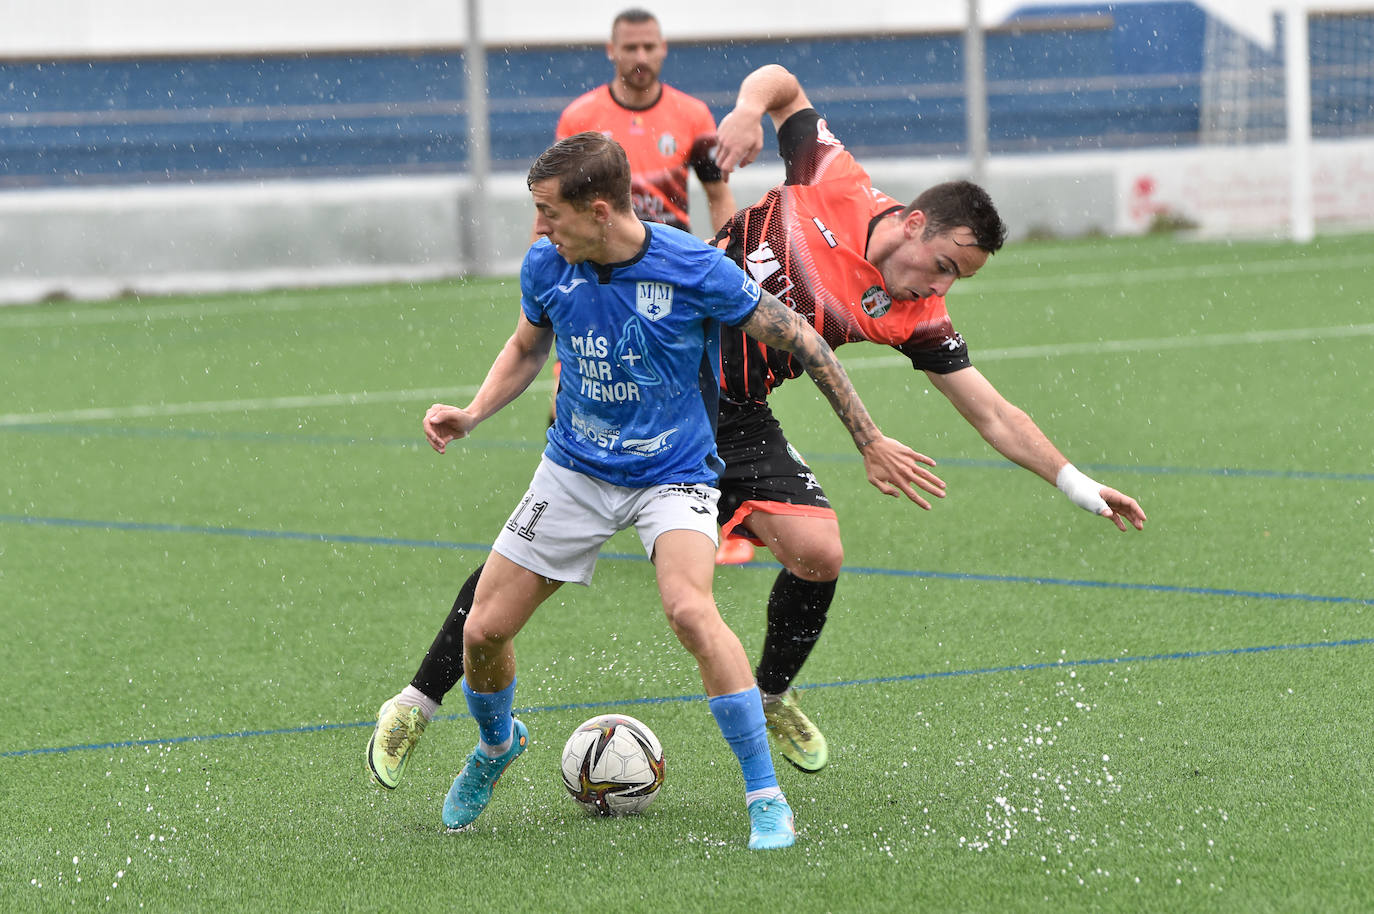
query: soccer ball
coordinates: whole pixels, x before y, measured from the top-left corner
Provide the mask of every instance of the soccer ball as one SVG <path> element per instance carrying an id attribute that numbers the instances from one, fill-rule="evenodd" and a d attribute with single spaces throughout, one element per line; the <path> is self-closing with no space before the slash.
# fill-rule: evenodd
<path id="1" fill-rule="evenodd" d="M 608 714 L 589 719 L 575 730 L 564 747 L 561 764 L 563 784 L 578 803 L 603 816 L 623 815 L 641 812 L 650 804 L 664 782 L 665 764 L 662 748 L 655 734 L 642 722 L 628 715 Z"/>

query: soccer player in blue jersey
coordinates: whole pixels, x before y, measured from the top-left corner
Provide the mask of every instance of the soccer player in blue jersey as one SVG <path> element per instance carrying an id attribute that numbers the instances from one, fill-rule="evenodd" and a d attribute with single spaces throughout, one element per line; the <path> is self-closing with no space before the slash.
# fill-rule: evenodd
<path id="1" fill-rule="evenodd" d="M 528 251 L 521 270 L 521 310 L 516 328 L 466 409 L 435 403 L 424 416 L 425 436 L 438 453 L 517 397 L 536 378 L 554 343 L 566 368 L 544 454 L 524 497 L 496 539 L 477 586 L 463 636 L 465 696 L 480 737 L 445 799 L 442 821 L 453 830 L 471 825 L 488 804 L 496 781 L 527 745 L 528 727 L 512 716 L 516 677 L 512 640 L 541 604 L 566 582 L 589 584 L 601 544 L 619 530 L 634 526 L 652 563 L 665 612 L 676 637 L 697 660 L 710 708 L 743 771 L 752 849 L 782 848 L 795 842 L 792 813 L 776 781 L 768 744 L 761 698 L 741 643 L 721 618 L 711 593 L 717 534 L 715 482 L 723 468 L 715 449 L 720 325 L 736 327 L 771 346 L 793 352 L 831 403 L 863 455 L 868 478 L 882 491 L 926 504 L 917 489 L 942 496 L 944 484 L 928 470 L 931 460 L 879 432 L 827 344 L 811 327 L 715 249 L 677 229 L 641 222 L 631 210 L 629 166 L 621 146 L 597 132 L 572 135 L 546 150 L 528 174 L 540 240 Z"/>

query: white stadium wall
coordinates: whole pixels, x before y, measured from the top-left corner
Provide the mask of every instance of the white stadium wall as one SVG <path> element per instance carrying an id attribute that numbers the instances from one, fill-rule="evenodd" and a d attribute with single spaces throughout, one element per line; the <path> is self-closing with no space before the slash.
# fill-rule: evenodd
<path id="1" fill-rule="evenodd" d="M 468 36 L 468 0 L 406 0 L 400 3 L 377 0 L 184 0 L 174 5 L 155 0 L 5 0 L 0 56 L 267 52 L 310 49 L 398 48 L 461 44 Z M 778 36 L 780 21 L 794 35 L 880 34 L 900 31 L 962 28 L 967 22 L 966 2 L 933 3 L 908 0 L 764 0 L 744 4 L 717 0 L 670 4 L 652 0 L 528 0 L 522 3 L 476 0 L 481 30 L 489 42 L 578 42 L 603 39 L 615 14 L 633 5 L 654 11 L 670 40 Z M 1273 42 L 1273 12 L 1294 6 L 1329 11 L 1368 9 L 1370 0 L 1195 0 L 1198 6 L 1260 42 Z M 986 26 L 1001 23 L 1016 10 L 1033 4 L 1027 0 L 978 0 L 979 17 Z M 1045 0 L 1055 6 L 1100 5 L 1101 0 Z"/>
<path id="2" fill-rule="evenodd" d="M 0 29 L 0 56 L 172 53 L 222 53 L 333 49 L 425 47 L 462 44 L 468 37 L 468 0 L 414 0 L 386 3 L 375 0 L 262 0 L 182 0 L 171 16 L 166 0 L 6 0 L 4 29 Z M 769 0 L 745 4 L 715 0 L 670 4 L 649 0 L 529 0 L 519 3 L 478 0 L 480 28 L 490 44 L 603 41 L 617 12 L 636 5 L 654 11 L 670 40 L 776 35 L 779 22 L 789 23 L 788 34 L 886 33 L 897 30 L 961 29 L 966 17 L 964 4 L 852 0 L 839 4 L 824 0 Z M 982 17 L 990 23 L 1002 20 L 1023 0 L 981 0 Z"/>
<path id="3" fill-rule="evenodd" d="M 418 280 L 473 273 L 514 274 L 528 241 L 531 214 L 522 175 L 501 174 L 491 178 L 485 265 L 467 260 L 465 178 L 452 176 L 28 191 L 0 193 L 0 301 L 23 302 L 62 297 L 101 298 L 133 292 L 143 294 Z M 1012 229 L 1012 241 L 1033 235 L 1132 234 L 1144 233 L 1161 213 L 1195 225 L 1202 236 L 1286 238 L 1288 191 L 1286 150 L 1273 146 L 1002 157 L 992 160 L 986 183 Z M 1349 141 L 1314 145 L 1316 222 L 1324 230 L 1367 226 L 1374 203 L 1374 141 Z M 963 163 L 925 158 L 868 162 L 876 185 L 904 200 L 926 185 L 960 175 Z M 753 201 L 782 176 L 777 166 L 752 166 L 731 179 L 739 202 Z M 693 211 L 706 212 L 706 202 L 694 185 Z"/>
<path id="4" fill-rule="evenodd" d="M 489 203 L 482 217 L 484 262 L 474 262 L 467 178 L 453 175 L 10 190 L 0 193 L 0 302 L 284 286 L 418 280 L 471 273 L 513 274 L 528 242 L 531 217 L 522 175 L 502 172 L 488 178 Z M 996 156 L 988 162 L 986 182 L 1018 240 L 1028 235 L 1144 232 L 1161 216 L 1194 226 L 1201 235 L 1287 237 L 1290 187 L 1286 147 L 1254 145 Z M 358 0 L 237 1 L 233 4 L 188 0 L 169 18 L 165 3 L 148 0 L 8 0 L 6 28 L 0 29 L 0 58 L 252 52 L 352 48 L 460 46 L 467 36 L 464 0 L 418 0 L 396 5 Z M 1314 213 L 1319 231 L 1370 225 L 1374 209 L 1374 140 L 1314 141 Z M 612 16 L 631 0 L 581 3 L 481 4 L 484 33 L 491 42 L 598 41 Z M 854 31 L 855 22 L 877 30 L 959 28 L 963 4 L 920 4 L 857 0 L 844 4 L 791 0 L 784 5 L 801 33 Z M 664 5 L 650 2 L 670 37 L 711 38 L 727 24 L 731 34 L 763 34 L 778 19 L 771 4 L 747 5 L 725 15 L 726 4 Z M 929 184 L 967 171 L 961 158 L 869 159 L 876 186 L 907 199 Z M 732 179 L 740 205 L 756 199 L 781 176 L 776 166 L 755 165 Z M 1023 2 L 982 0 L 983 16 L 993 22 Z M 693 181 L 693 211 L 704 214 L 706 204 Z"/>

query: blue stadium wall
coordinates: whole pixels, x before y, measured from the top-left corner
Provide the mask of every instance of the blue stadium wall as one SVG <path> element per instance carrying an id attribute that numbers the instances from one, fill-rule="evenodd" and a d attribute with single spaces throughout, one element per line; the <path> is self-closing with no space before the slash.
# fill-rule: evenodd
<path id="1" fill-rule="evenodd" d="M 0 62 L 0 188 L 462 171 L 466 163 L 466 77 L 460 49 L 405 53 L 319 53 L 232 57 L 158 57 Z M 1036 8 L 987 33 L 990 145 L 994 153 L 1193 144 L 1197 142 L 1205 15 L 1191 3 L 1161 3 Z M 779 62 L 796 72 L 831 125 L 861 156 L 961 155 L 965 142 L 961 33 L 715 42 L 673 42 L 664 79 L 707 101 L 718 118 L 729 109 L 742 76 L 764 63 Z M 522 170 L 550 141 L 558 112 L 574 96 L 605 81 L 609 68 L 601 46 L 489 48 L 491 147 L 496 168 Z M 1314 82 L 1314 98 L 1330 97 L 1341 87 Z M 1314 105 L 1319 134 L 1330 105 Z"/>

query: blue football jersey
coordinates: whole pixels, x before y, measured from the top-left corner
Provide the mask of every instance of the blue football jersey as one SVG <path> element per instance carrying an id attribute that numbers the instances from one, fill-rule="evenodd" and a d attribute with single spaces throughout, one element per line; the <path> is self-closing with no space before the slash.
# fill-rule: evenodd
<path id="1" fill-rule="evenodd" d="M 566 263 L 547 239 L 541 239 L 526 253 L 521 272 L 522 310 L 533 324 L 553 328 L 562 371 L 555 407 L 556 420 L 548 433 L 546 455 L 557 464 L 615 485 L 639 488 L 668 483 L 715 483 L 723 467 L 714 447 L 719 390 L 719 340 L 721 323 L 735 327 L 747 321 L 759 303 L 760 287 L 717 249 L 678 229 L 646 223 L 646 242 L 634 259 L 619 264 Z"/>

